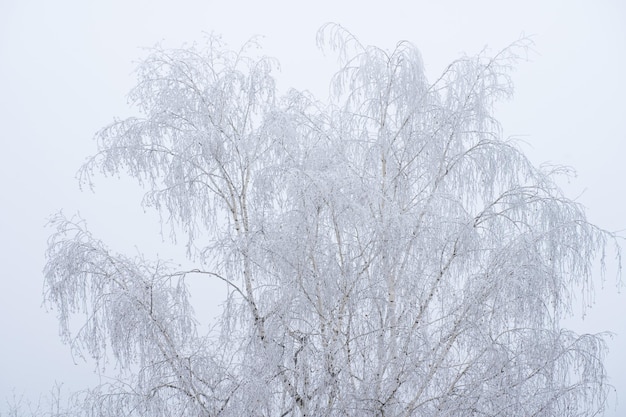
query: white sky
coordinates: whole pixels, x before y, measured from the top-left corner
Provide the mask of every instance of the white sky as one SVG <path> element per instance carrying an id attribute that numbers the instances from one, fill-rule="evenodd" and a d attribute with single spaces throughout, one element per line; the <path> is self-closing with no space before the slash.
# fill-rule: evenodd
<path id="1" fill-rule="evenodd" d="M 69 214 L 79 210 L 95 234 L 120 250 L 168 251 L 159 239 L 153 216 L 145 215 L 138 205 L 141 197 L 137 188 L 116 180 L 98 180 L 96 194 L 79 192 L 74 175 L 81 163 L 94 151 L 93 134 L 114 118 L 130 114 L 125 95 L 133 84 L 133 63 L 143 55 L 139 47 L 151 46 L 162 39 L 168 47 L 202 38 L 201 32 L 223 33 L 225 41 L 234 47 L 255 34 L 264 35 L 264 51 L 282 61 L 281 85 L 310 89 L 319 96 L 325 94 L 329 62 L 315 47 L 315 32 L 326 21 L 341 23 L 366 43 L 391 48 L 400 40 L 408 40 L 420 47 L 430 79 L 462 53 L 475 54 L 488 45 L 494 52 L 524 35 L 533 35 L 536 53 L 515 72 L 516 98 L 501 105 L 498 115 L 506 135 L 522 136 L 528 144 L 524 148 L 536 163 L 548 161 L 574 166 L 580 175 L 565 186 L 571 198 L 579 195 L 592 221 L 609 230 L 626 230 L 626 4 L 623 0 L 569 1 L 528 0 L 523 2 L 485 1 L 313 1 L 306 4 L 294 1 L 143 1 L 0 0 L 0 267 L 0 404 L 13 390 L 32 396 L 49 390 L 56 379 L 75 389 L 94 379 L 92 367 L 78 360 L 75 366 L 67 348 L 58 341 L 56 319 L 41 308 L 43 255 L 49 230 L 43 229 L 47 216 L 62 208 Z M 606 416 L 626 416 L 626 296 L 617 294 L 612 274 L 603 287 L 598 281 L 596 303 L 583 322 L 578 316 L 571 323 L 580 332 L 612 331 L 618 333 L 609 344 L 611 351 L 606 362 L 610 378 L 621 397 L 621 403 L 610 409 Z"/>

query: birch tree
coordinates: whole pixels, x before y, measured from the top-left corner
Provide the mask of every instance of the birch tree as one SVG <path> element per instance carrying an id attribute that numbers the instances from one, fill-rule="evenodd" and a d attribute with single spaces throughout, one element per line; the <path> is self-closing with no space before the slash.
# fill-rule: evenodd
<path id="1" fill-rule="evenodd" d="M 562 327 L 561 320 L 571 313 L 575 294 L 592 295 L 593 267 L 616 237 L 588 222 L 581 205 L 565 197 L 554 181 L 560 170 L 534 167 L 513 141 L 504 138 L 492 109 L 497 100 L 510 98 L 513 90 L 509 73 L 529 43 L 523 40 L 492 56 L 483 53 L 454 60 L 435 81 L 427 80 L 418 49 L 407 41 L 390 50 L 364 45 L 339 26 L 327 25 L 317 34 L 319 43 L 338 52 L 339 69 L 330 82 L 331 98 L 323 103 L 302 90 L 278 94 L 275 81 L 276 60 L 256 54 L 252 43 L 233 51 L 212 36 L 205 45 L 174 49 L 155 48 L 138 66 L 137 84 L 129 96 L 143 116 L 117 120 L 96 134 L 98 150 L 79 171 L 82 184 L 90 185 L 95 174 L 131 176 L 146 188 L 143 205 L 156 208 L 176 236 L 172 243 L 186 245 L 188 269 L 168 261 L 115 253 L 89 232 L 80 218 L 55 215 L 45 271 L 45 300 L 58 314 L 62 337 L 76 354 L 91 358 L 118 377 L 77 396 L 75 413 L 94 416 L 593 416 L 604 410 L 608 386 L 602 362 L 606 347 L 601 335 L 579 335 Z M 228 292 L 215 326 L 204 335 L 189 301 L 188 279 L 208 280 Z"/>

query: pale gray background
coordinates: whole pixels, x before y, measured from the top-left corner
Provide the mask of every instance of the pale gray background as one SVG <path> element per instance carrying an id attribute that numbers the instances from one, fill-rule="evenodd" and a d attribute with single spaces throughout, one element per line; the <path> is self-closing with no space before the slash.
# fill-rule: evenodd
<path id="1" fill-rule="evenodd" d="M 68 388 L 76 389 L 96 380 L 92 366 L 72 357 L 58 340 L 55 316 L 41 309 L 43 255 L 49 231 L 43 228 L 48 216 L 62 207 L 68 215 L 80 210 L 93 232 L 117 250 L 178 255 L 161 242 L 153 215 L 139 209 L 139 188 L 123 180 L 98 180 L 96 194 L 79 192 L 74 175 L 81 162 L 94 151 L 93 133 L 116 117 L 130 115 L 125 97 L 134 80 L 132 62 L 144 54 L 138 47 L 151 46 L 162 39 L 167 47 L 202 38 L 202 31 L 222 33 L 230 45 L 237 46 L 254 34 L 263 34 L 266 54 L 278 57 L 282 64 L 281 87 L 307 88 L 324 99 L 327 77 L 335 60 L 325 57 L 315 48 L 315 31 L 328 20 L 343 24 L 365 42 L 392 49 L 397 41 L 407 39 L 420 47 L 431 80 L 450 62 L 464 52 L 474 55 L 487 45 L 494 52 L 524 35 L 533 35 L 536 52 L 515 71 L 516 98 L 499 106 L 497 116 L 503 124 L 505 135 L 521 136 L 528 143 L 522 147 L 536 163 L 548 161 L 574 166 L 580 175 L 564 185 L 570 197 L 575 197 L 588 208 L 589 219 L 612 231 L 626 229 L 626 160 L 626 4 L 622 0 L 576 1 L 529 0 L 521 2 L 487 1 L 357 1 L 319 0 L 303 3 L 292 1 L 88 1 L 0 0 L 0 405 L 15 386 L 16 393 L 36 398 L 39 392 L 47 392 L 55 381 L 65 381 Z M 625 295 L 618 295 L 612 274 L 603 286 L 598 280 L 596 302 L 583 321 L 579 310 L 570 325 L 580 332 L 612 331 L 618 334 L 608 342 L 611 350 L 606 362 L 611 380 L 622 400 L 616 406 L 614 394 L 608 416 L 626 416 L 626 362 L 622 354 L 626 348 Z M 194 302 L 201 304 L 207 292 L 195 295 Z"/>

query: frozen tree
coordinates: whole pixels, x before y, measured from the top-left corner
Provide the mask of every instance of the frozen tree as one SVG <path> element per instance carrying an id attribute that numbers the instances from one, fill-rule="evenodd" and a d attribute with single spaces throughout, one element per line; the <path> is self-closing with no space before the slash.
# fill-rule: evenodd
<path id="1" fill-rule="evenodd" d="M 143 116 L 116 121 L 97 133 L 98 152 L 80 169 L 81 182 L 91 184 L 93 174 L 117 175 L 125 172 L 145 187 L 144 205 L 156 208 L 173 231 L 173 245 L 184 237 L 190 267 L 115 253 L 90 233 L 80 219 L 54 216 L 45 272 L 45 299 L 58 313 L 63 338 L 77 354 L 96 359 L 100 367 L 116 372 L 117 378 L 79 395 L 77 413 L 93 416 L 587 416 L 600 414 L 606 404 L 607 382 L 602 361 L 605 349 L 601 335 L 578 335 L 561 327 L 561 319 L 571 313 L 574 293 L 591 296 L 593 264 L 616 237 L 587 222 L 581 206 L 564 196 L 553 180 L 558 171 L 534 167 L 513 142 L 503 139 L 498 122 L 492 117 L 494 102 L 512 95 L 509 71 L 528 45 L 524 39 L 490 58 L 483 53 L 453 61 L 433 83 L 426 79 L 418 49 L 404 41 L 391 51 L 364 45 L 339 26 L 327 25 L 317 35 L 320 43 L 338 51 L 340 69 L 332 79 L 328 103 L 318 101 L 308 93 L 292 90 L 278 96 L 273 73 L 277 62 L 254 52 L 254 42 L 235 52 L 211 36 L 205 45 L 174 49 L 155 48 L 138 67 L 138 83 L 129 96 Z M 208 335 L 201 333 L 190 305 L 187 282 L 191 277 L 210 280 L 229 289 L 221 315 Z"/>

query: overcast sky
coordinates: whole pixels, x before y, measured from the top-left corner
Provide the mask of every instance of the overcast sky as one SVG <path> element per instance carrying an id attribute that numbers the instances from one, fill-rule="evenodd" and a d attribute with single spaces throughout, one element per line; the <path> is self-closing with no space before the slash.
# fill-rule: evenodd
<path id="1" fill-rule="evenodd" d="M 536 44 L 528 62 L 521 62 L 513 77 L 517 87 L 515 99 L 500 106 L 497 114 L 506 135 L 525 139 L 524 149 L 536 163 L 549 162 L 575 166 L 579 176 L 564 185 L 568 194 L 587 206 L 590 220 L 611 231 L 626 230 L 626 4 L 623 0 L 569 1 L 529 0 L 522 2 L 486 1 L 312 1 L 307 3 L 292 1 L 138 1 L 0 0 L 0 267 L 0 401 L 14 389 L 31 397 L 48 390 L 56 380 L 75 390 L 94 380 L 93 367 L 71 357 L 68 349 L 59 342 L 55 317 L 41 308 L 44 253 L 49 232 L 44 227 L 47 217 L 62 208 L 69 215 L 79 210 L 95 234 L 117 249 L 169 253 L 159 238 L 153 215 L 141 211 L 139 189 L 121 180 L 98 180 L 96 193 L 80 192 L 73 175 L 87 156 L 94 152 L 93 133 L 114 119 L 130 114 L 125 95 L 134 83 L 133 63 L 143 55 L 142 49 L 162 40 L 167 47 L 202 39 L 202 32 L 218 32 L 233 48 L 254 35 L 263 35 L 264 51 L 281 61 L 280 86 L 311 90 L 320 98 L 325 98 L 330 59 L 326 59 L 315 46 L 315 33 L 324 22 L 335 21 L 349 29 L 365 43 L 391 48 L 400 40 L 412 41 L 421 51 L 431 80 L 452 60 L 464 53 L 475 54 L 486 46 L 494 52 L 523 36 L 530 35 Z M 609 275 L 604 285 L 598 280 L 596 302 L 583 321 L 579 312 L 570 324 L 580 332 L 612 331 L 618 334 L 609 342 L 610 352 L 606 362 L 610 378 L 621 397 L 621 406 L 614 403 L 606 416 L 626 416 L 626 295 L 617 295 L 614 275 Z"/>

